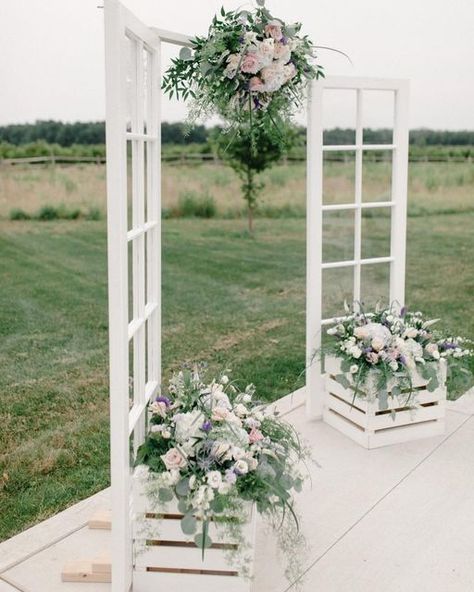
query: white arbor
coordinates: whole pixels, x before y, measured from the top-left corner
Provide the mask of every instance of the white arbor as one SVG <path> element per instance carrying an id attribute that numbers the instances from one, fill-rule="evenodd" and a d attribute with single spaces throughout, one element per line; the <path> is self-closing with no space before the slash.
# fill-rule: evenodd
<path id="1" fill-rule="evenodd" d="M 109 276 L 110 392 L 112 509 L 112 592 L 126 592 L 133 587 L 132 527 L 134 511 L 131 489 L 131 476 L 134 452 L 144 439 L 147 425 L 146 409 L 148 401 L 160 390 L 161 374 L 161 186 L 160 165 L 161 149 L 160 126 L 161 46 L 164 42 L 189 47 L 190 37 L 146 26 L 116 0 L 105 0 L 107 144 L 108 254 Z M 313 83 L 308 130 L 307 283 L 307 356 L 309 361 L 320 342 L 320 329 L 329 319 L 322 319 L 322 270 L 331 267 L 354 267 L 354 300 L 360 298 L 361 266 L 391 262 L 390 298 L 404 302 L 404 282 L 407 154 L 407 83 L 403 81 L 339 78 Z M 393 145 L 383 145 L 383 150 L 393 150 L 393 178 L 391 198 L 388 202 L 364 204 L 362 200 L 362 156 L 365 150 L 376 150 L 381 146 L 363 145 L 362 103 L 364 91 L 382 89 L 395 95 L 395 119 Z M 358 98 L 356 142 L 350 146 L 322 146 L 322 96 L 326 88 L 354 89 Z M 354 203 L 332 206 L 323 204 L 323 153 L 328 150 L 356 151 Z M 327 263 L 322 261 L 322 220 L 324 211 L 343 208 L 355 210 L 354 256 L 352 260 Z M 392 244 L 390 257 L 369 260 L 361 258 L 361 218 L 364 207 L 390 207 L 392 214 Z M 323 394 L 320 367 L 314 363 L 308 368 L 306 392 L 310 416 L 321 416 Z M 287 399 L 291 407 L 300 404 L 300 396 Z"/>

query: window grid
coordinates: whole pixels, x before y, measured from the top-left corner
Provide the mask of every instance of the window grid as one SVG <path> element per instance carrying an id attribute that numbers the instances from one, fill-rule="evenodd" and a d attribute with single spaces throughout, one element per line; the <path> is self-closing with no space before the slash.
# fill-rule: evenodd
<path id="1" fill-rule="evenodd" d="M 324 386 L 323 369 L 320 364 L 314 363 L 314 354 L 321 348 L 321 334 L 324 326 L 334 321 L 335 317 L 323 318 L 323 269 L 353 268 L 353 300 L 358 301 L 365 288 L 361 284 L 364 278 L 363 271 L 379 264 L 389 264 L 389 300 L 404 304 L 405 277 L 407 172 L 408 156 L 408 82 L 404 80 L 340 77 L 333 77 L 313 82 L 311 86 L 307 143 L 307 271 L 306 358 L 307 362 L 306 377 L 306 397 L 308 414 L 314 418 L 322 416 Z M 353 144 L 341 145 L 323 145 L 322 98 L 326 89 L 349 90 L 356 92 L 356 135 Z M 353 203 L 323 204 L 323 153 L 332 151 L 349 152 L 355 153 L 354 198 Z M 373 90 L 390 92 L 394 100 L 393 135 L 392 144 L 363 144 L 363 101 L 365 92 Z M 349 260 L 323 261 L 322 233 L 324 212 L 352 210 L 354 214 L 354 256 Z M 392 177 L 389 201 L 362 202 L 364 152 L 373 150 L 392 151 Z M 362 213 L 367 208 L 388 208 L 390 212 L 390 250 L 387 257 L 362 257 Z M 345 317 L 343 312 L 338 318 Z"/>

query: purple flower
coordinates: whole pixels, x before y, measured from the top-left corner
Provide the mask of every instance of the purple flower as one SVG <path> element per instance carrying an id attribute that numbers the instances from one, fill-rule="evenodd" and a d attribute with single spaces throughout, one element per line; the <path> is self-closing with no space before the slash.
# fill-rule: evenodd
<path id="1" fill-rule="evenodd" d="M 399 362 L 404 365 L 406 365 L 406 360 L 405 356 L 401 355 L 399 357 Z"/>
<path id="2" fill-rule="evenodd" d="M 212 425 L 211 421 L 207 420 L 202 424 L 201 429 L 201 430 L 207 433 L 209 433 L 210 432 L 212 428 Z"/>
<path id="3" fill-rule="evenodd" d="M 171 403 L 170 399 L 164 396 L 157 396 L 155 400 L 156 402 L 160 402 L 165 403 L 166 407 L 170 407 Z"/>
<path id="4" fill-rule="evenodd" d="M 288 43 L 288 38 L 284 36 L 280 40 L 283 45 L 287 45 Z"/>
<path id="5" fill-rule="evenodd" d="M 407 310 L 405 306 L 403 307 L 402 308 L 400 312 L 400 317 L 404 317 L 406 314 Z"/>

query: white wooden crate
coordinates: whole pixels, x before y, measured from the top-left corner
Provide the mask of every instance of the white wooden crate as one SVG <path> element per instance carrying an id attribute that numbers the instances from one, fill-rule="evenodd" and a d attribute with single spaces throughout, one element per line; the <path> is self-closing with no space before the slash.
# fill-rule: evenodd
<path id="1" fill-rule="evenodd" d="M 351 389 L 345 388 L 333 378 L 341 373 L 341 360 L 334 357 L 327 357 L 325 361 L 325 387 L 323 417 L 324 421 L 368 449 L 443 434 L 445 429 L 446 385 L 446 364 L 444 360 L 440 360 L 440 385 L 435 391 L 429 392 L 426 388 L 427 381 L 417 374 L 412 378 L 416 401 L 419 407 L 412 409 L 413 397 L 407 401 L 408 394 L 402 394 L 397 397 L 391 397 L 391 390 L 396 384 L 395 378 L 388 386 L 388 409 L 379 410 L 378 400 L 356 397 Z"/>
<path id="2" fill-rule="evenodd" d="M 182 516 L 175 501 L 168 503 L 164 512 L 159 514 L 146 495 L 146 486 L 143 477 L 133 477 L 133 524 L 134 556 L 133 587 L 134 592 L 155 592 L 159 590 L 186 590 L 214 592 L 249 592 L 251 580 L 240 576 L 236 567 L 228 563 L 228 553 L 239 545 L 234 539 L 215 523 L 209 524 L 209 535 L 213 543 L 211 548 L 205 550 L 204 559 L 200 548 L 196 547 L 192 537 L 188 537 L 182 533 L 180 522 Z M 244 552 L 253 559 L 253 551 L 255 535 L 256 512 L 250 503 L 248 509 L 248 519 L 244 527 L 244 538 L 252 546 Z M 252 574 L 253 565 L 248 566 Z"/>

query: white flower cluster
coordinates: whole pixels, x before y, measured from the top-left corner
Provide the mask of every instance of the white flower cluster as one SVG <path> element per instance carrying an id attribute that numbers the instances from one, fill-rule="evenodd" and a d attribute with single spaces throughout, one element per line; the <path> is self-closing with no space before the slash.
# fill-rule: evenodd
<path id="1" fill-rule="evenodd" d="M 412 373 L 417 364 L 422 365 L 452 356 L 457 358 L 472 355 L 472 351 L 463 346 L 463 341 L 460 337 L 454 338 L 437 339 L 431 328 L 439 319 L 424 321 L 421 311 L 412 313 L 392 307 L 385 310 L 367 314 L 355 313 L 339 320 L 336 324 L 327 330 L 328 334 L 336 338 L 340 355 L 354 361 L 349 370 L 353 374 L 358 373 L 364 365 L 374 366 L 384 364 L 394 372 L 405 370 Z"/>

